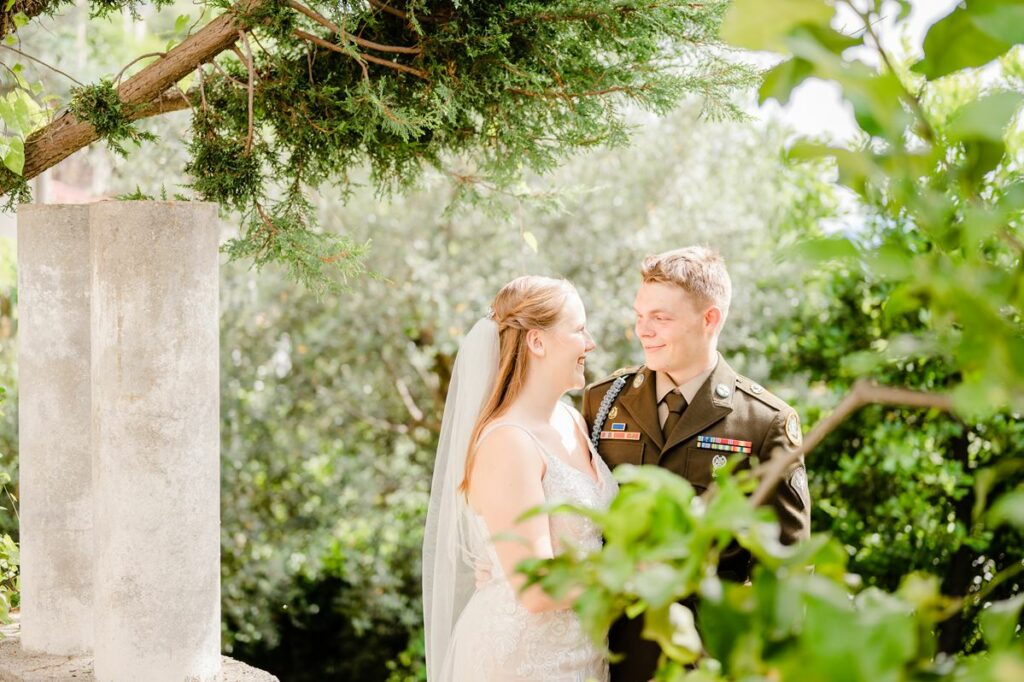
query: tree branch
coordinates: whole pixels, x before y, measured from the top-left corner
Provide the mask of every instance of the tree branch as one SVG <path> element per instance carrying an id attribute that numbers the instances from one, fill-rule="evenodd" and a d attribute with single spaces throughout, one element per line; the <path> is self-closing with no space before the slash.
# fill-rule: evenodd
<path id="1" fill-rule="evenodd" d="M 245 63 L 248 71 L 247 101 L 248 127 L 245 148 L 246 155 L 251 153 L 254 134 L 254 92 L 255 72 L 252 51 L 244 31 L 239 30 L 238 35 L 244 46 L 246 51 L 244 63 Z"/>
<path id="2" fill-rule="evenodd" d="M 138 56 L 122 68 L 116 76 L 114 80 L 115 85 L 120 84 L 122 76 L 127 70 L 130 67 L 141 60 L 150 57 L 163 57 L 167 54 L 164 52 L 151 52 Z"/>
<path id="3" fill-rule="evenodd" d="M 952 412 L 954 408 L 951 397 L 946 395 L 878 385 L 866 380 L 859 380 L 831 414 L 817 423 L 804 440 L 802 446 L 783 457 L 769 461 L 759 466 L 754 473 L 761 481 L 750 502 L 756 506 L 763 504 L 784 477 L 787 470 L 803 456 L 811 451 L 854 412 L 867 405 L 873 404 L 934 409 Z"/>
<path id="4" fill-rule="evenodd" d="M 0 44 L 0 47 L 16 53 L 45 67 L 59 74 L 64 76 L 80 86 L 84 85 L 75 78 L 61 70 L 35 57 L 13 47 L 5 44 Z"/>
<path id="5" fill-rule="evenodd" d="M 199 88 L 194 88 L 185 94 L 177 85 L 169 89 L 143 107 L 136 110 L 132 116 L 132 120 L 137 120 L 163 114 L 181 110 L 191 107 L 190 98 L 199 95 Z"/>
<path id="6" fill-rule="evenodd" d="M 422 423 L 424 419 L 424 414 L 416 404 L 414 399 L 407 385 L 401 377 L 395 377 L 395 384 L 402 401 L 410 415 L 416 423 Z"/>
<path id="7" fill-rule="evenodd" d="M 870 36 L 879 55 L 886 67 L 895 79 L 903 93 L 903 98 L 913 110 L 922 125 L 922 136 L 926 141 L 933 142 L 937 139 L 937 135 L 920 100 L 918 95 L 910 91 L 899 75 L 882 43 L 871 18 L 870 12 L 862 10 L 851 0 L 845 0 L 844 3 L 861 19 L 865 33 Z"/>
<path id="8" fill-rule="evenodd" d="M 554 22 L 563 21 L 567 22 L 601 20 L 607 18 L 613 14 L 623 16 L 656 9 L 700 9 L 705 6 L 701 3 L 684 2 L 680 3 L 653 3 L 643 6 L 610 6 L 606 11 L 554 13 L 556 12 L 539 13 L 528 17 L 522 17 L 512 20 L 511 25 L 517 25 L 539 21 L 550 21 Z"/>
<path id="9" fill-rule="evenodd" d="M 162 100 L 165 107 L 176 95 L 165 95 L 179 81 L 196 68 L 230 47 L 238 40 L 238 30 L 249 30 L 238 16 L 265 0 L 242 0 L 237 11 L 225 12 L 151 64 L 132 76 L 117 88 L 120 100 L 130 108 L 141 105 L 143 111 L 153 111 L 148 116 L 157 113 L 151 105 L 154 100 Z M 70 112 L 65 112 L 52 123 L 28 136 L 25 147 L 25 164 L 21 179 L 30 180 L 78 150 L 97 140 L 99 136 L 91 124 L 80 120 Z M 0 183 L 0 194 L 6 193 L 11 188 Z M 135 112 L 130 117 L 136 119 L 144 117 Z M 178 108 L 186 106 L 184 100 Z"/>
<path id="10" fill-rule="evenodd" d="M 358 59 L 381 65 L 391 69 L 411 74 L 425 80 L 429 80 L 426 73 L 424 71 L 395 62 L 364 53 L 359 53 Z M 353 58 L 353 54 L 340 46 L 299 29 L 293 29 L 293 34 L 297 37 L 325 48 Z"/>
<path id="11" fill-rule="evenodd" d="M 387 13 L 391 14 L 404 20 L 408 20 L 409 16 L 406 12 L 390 6 L 379 0 L 368 0 L 369 4 Z"/>
<path id="12" fill-rule="evenodd" d="M 635 96 L 637 93 L 649 90 L 651 86 L 648 84 L 637 86 L 612 86 L 607 88 L 576 93 L 556 90 L 532 91 L 516 88 L 510 88 L 508 92 L 534 98 L 561 99 L 567 100 L 601 96 L 620 92 Z"/>
<path id="13" fill-rule="evenodd" d="M 408 47 L 387 45 L 368 40 L 348 33 L 328 19 L 314 10 L 303 5 L 295 0 L 288 0 L 288 5 L 338 35 L 344 40 L 351 41 L 365 48 L 386 52 L 410 54 L 419 54 L 423 51 L 421 47 Z"/>
<path id="14" fill-rule="evenodd" d="M 246 83 L 241 82 L 233 77 L 215 60 L 210 60 L 209 64 L 213 67 L 214 71 L 226 80 L 239 87 L 243 88 L 247 87 Z M 239 56 L 240 61 L 244 64 L 245 60 L 237 50 L 236 46 L 232 46 L 232 50 L 236 52 Z"/>

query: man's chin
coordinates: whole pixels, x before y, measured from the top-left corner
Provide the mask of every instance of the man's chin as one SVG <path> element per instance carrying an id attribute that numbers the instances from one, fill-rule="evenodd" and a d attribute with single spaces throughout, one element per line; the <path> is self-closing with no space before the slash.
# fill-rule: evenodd
<path id="1" fill-rule="evenodd" d="M 657 359 L 645 354 L 645 366 L 652 371 L 662 371 L 662 363 Z"/>

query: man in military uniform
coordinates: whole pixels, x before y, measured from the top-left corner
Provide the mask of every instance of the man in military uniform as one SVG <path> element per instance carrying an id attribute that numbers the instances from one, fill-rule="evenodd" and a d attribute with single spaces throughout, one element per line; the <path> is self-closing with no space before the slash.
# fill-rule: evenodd
<path id="1" fill-rule="evenodd" d="M 731 282 L 721 256 L 706 247 L 690 247 L 648 257 L 641 266 L 642 283 L 635 300 L 636 334 L 644 349 L 645 365 L 621 369 L 584 389 L 583 413 L 596 439 L 598 451 L 612 468 L 622 463 L 659 465 L 687 479 L 699 495 L 710 485 L 715 471 L 737 454 L 763 462 L 786 455 L 801 444 L 802 434 L 798 416 L 792 408 L 758 384 L 736 373 L 717 352 L 717 340 L 730 308 Z M 623 617 L 614 625 L 610 634 L 610 650 L 627 655 L 621 663 L 612 666 L 612 682 L 646 682 L 654 675 L 660 650 L 656 643 L 641 638 L 642 616 L 632 620 Z M 810 502 L 802 459 L 788 471 L 770 501 L 780 521 L 782 543 L 791 544 L 810 535 Z M 740 582 L 750 578 L 751 554 L 734 544 L 721 554 L 719 577 Z"/>

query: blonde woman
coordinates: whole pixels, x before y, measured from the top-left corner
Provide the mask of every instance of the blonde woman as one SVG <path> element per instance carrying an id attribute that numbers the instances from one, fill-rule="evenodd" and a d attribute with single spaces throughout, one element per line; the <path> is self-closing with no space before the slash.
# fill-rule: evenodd
<path id="1" fill-rule="evenodd" d="M 476 323 L 461 345 L 445 407 L 424 541 L 424 607 L 428 680 L 432 682 L 575 682 L 608 680 L 608 665 L 601 649 L 590 642 L 568 600 L 555 601 L 535 586 L 525 590 L 514 567 L 523 559 L 553 557 L 567 542 L 586 549 L 600 547 L 601 533 L 589 520 L 575 515 L 537 515 L 519 522 L 523 511 L 555 501 L 605 509 L 617 492 L 617 484 L 587 438 L 586 427 L 579 413 L 560 399 L 566 391 L 583 389 L 585 356 L 596 346 L 587 330 L 584 307 L 575 289 L 565 280 L 528 276 L 511 281 L 496 294 L 490 315 Z M 489 579 L 478 586 L 473 574 L 476 565 L 488 565 Z"/>

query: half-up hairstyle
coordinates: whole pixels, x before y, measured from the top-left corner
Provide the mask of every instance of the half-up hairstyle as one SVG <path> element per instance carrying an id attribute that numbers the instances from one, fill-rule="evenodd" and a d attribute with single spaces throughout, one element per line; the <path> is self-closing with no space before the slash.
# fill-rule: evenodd
<path id="1" fill-rule="evenodd" d="M 468 487 L 475 460 L 477 442 L 485 425 L 505 412 L 520 394 L 526 380 L 529 355 L 526 340 L 527 332 L 532 329 L 548 330 L 558 322 L 570 294 L 575 294 L 576 290 L 568 280 L 537 276 L 522 276 L 511 281 L 500 289 L 491 305 L 493 319 L 499 328 L 499 364 L 494 387 L 474 427 L 466 459 L 465 474 L 458 491 L 468 495 Z"/>

